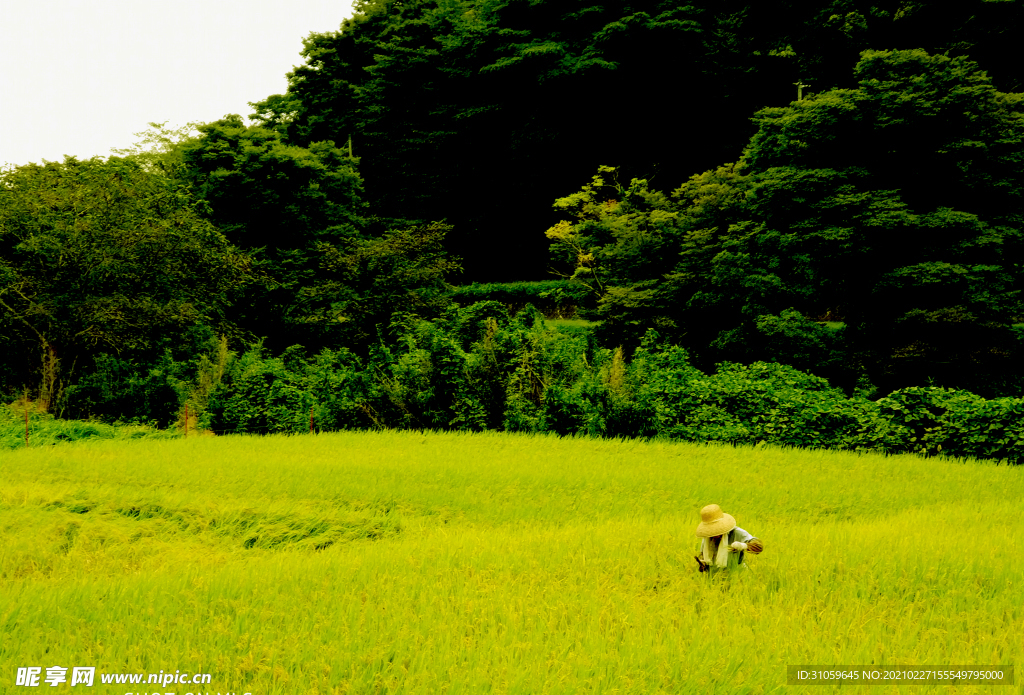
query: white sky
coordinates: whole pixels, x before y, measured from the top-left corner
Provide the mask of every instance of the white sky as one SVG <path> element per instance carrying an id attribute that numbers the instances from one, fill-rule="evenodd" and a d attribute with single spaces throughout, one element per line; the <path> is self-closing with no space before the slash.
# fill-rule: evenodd
<path id="1" fill-rule="evenodd" d="M 110 149 L 128 147 L 139 139 L 133 134 L 147 129 L 149 122 L 166 122 L 170 128 L 192 121 L 210 122 L 232 112 L 246 117 L 253 111 L 247 104 L 287 90 L 286 74 L 302 62 L 302 39 L 312 32 L 334 31 L 351 12 L 351 0 L 0 0 L 0 165 L 62 160 L 65 153 L 83 158 L 111 155 Z"/>

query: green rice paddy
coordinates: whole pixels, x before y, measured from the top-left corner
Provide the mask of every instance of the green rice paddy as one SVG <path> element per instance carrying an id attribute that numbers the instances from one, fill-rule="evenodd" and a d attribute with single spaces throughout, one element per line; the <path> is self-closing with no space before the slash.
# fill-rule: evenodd
<path id="1" fill-rule="evenodd" d="M 0 692 L 35 692 L 15 685 L 18 667 L 90 666 L 98 673 L 93 688 L 40 685 L 44 692 L 327 693 L 776 693 L 804 688 L 786 685 L 788 665 L 1017 665 L 1024 651 L 1024 469 L 988 463 L 828 452 L 497 434 L 351 432 L 303 436 L 91 441 L 0 452 Z M 710 580 L 696 571 L 698 509 L 714 501 L 766 545 L 744 574 Z M 100 684 L 100 673 L 177 671 L 211 673 L 207 686 Z M 936 686 L 846 685 L 843 692 L 924 692 Z M 989 692 L 993 686 L 941 686 L 942 692 Z M 995 692 L 1020 692 L 1021 674 Z"/>

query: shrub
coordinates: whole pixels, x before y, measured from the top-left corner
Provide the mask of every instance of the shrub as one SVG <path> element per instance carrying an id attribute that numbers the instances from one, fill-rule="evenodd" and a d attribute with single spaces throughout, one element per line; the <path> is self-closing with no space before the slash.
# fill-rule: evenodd
<path id="1" fill-rule="evenodd" d="M 610 437 L 663 437 L 698 442 L 841 449 L 1003 459 L 1018 463 L 1024 456 L 1024 399 L 1005 398 L 988 400 L 969 392 L 937 388 L 906 388 L 875 402 L 858 395 L 849 398 L 823 378 L 775 362 L 720 363 L 710 375 L 693 366 L 687 349 L 664 343 L 649 330 L 630 361 L 623 349 L 596 349 L 592 336 L 567 334 L 548 328 L 532 304 L 510 318 L 503 304 L 492 301 L 450 308 L 434 321 L 409 315 L 394 315 L 390 329 L 398 341 L 373 345 L 366 363 L 346 350 L 324 350 L 311 358 L 297 345 L 277 357 L 267 357 L 259 344 L 239 357 L 228 354 L 222 341 L 216 360 L 200 359 L 200 382 L 189 394 L 209 393 L 209 405 L 199 424 L 219 432 L 308 432 L 311 410 L 316 429 L 405 428 L 477 431 L 489 429 Z M 113 404 L 116 395 L 146 408 L 143 396 L 173 387 L 167 403 L 176 405 L 187 390 L 171 372 L 181 366 L 167 358 L 163 370 L 153 369 L 144 377 L 111 380 L 125 388 L 104 393 L 100 382 L 81 388 L 79 395 L 95 392 Z M 123 365 L 112 361 L 96 374 L 114 375 Z"/>
<path id="2" fill-rule="evenodd" d="M 165 429 L 177 420 L 179 410 L 186 397 L 187 383 L 191 378 L 192 366 L 185 362 L 175 361 L 168 351 L 163 356 L 153 364 L 145 365 L 132 360 L 101 353 L 94 356 L 94 367 L 73 385 L 66 388 L 64 413 L 73 418 L 96 418 L 107 423 L 150 423 Z"/>
<path id="3" fill-rule="evenodd" d="M 545 280 L 545 281 L 475 284 L 454 288 L 449 296 L 451 300 L 463 305 L 470 305 L 483 302 L 499 302 L 508 308 L 511 313 L 516 313 L 529 304 L 535 306 L 546 316 L 552 318 L 576 318 L 579 308 L 592 308 L 593 302 L 588 289 L 579 284 L 564 280 Z"/>
<path id="4" fill-rule="evenodd" d="M 967 391 L 930 387 L 912 387 L 897 391 L 877 402 L 880 415 L 905 430 L 905 440 L 901 442 L 903 450 L 926 455 L 1004 459 L 1015 463 L 1024 458 L 1024 398 L 1000 398 L 987 400 Z"/>
<path id="5" fill-rule="evenodd" d="M 258 433 L 305 432 L 309 430 L 311 414 L 316 429 L 343 429 L 365 427 L 373 424 L 359 405 L 366 388 L 366 376 L 361 370 L 358 360 L 346 350 L 324 350 L 310 361 L 304 357 L 302 346 L 294 346 L 277 358 L 264 357 L 262 344 L 258 344 L 239 357 L 230 359 L 221 381 L 210 396 L 208 415 L 200 424 L 218 433 Z"/>

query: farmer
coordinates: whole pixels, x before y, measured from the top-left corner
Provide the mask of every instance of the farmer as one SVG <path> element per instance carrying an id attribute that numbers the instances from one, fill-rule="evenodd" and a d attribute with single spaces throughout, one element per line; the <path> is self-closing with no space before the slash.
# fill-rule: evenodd
<path id="1" fill-rule="evenodd" d="M 744 560 L 746 551 L 756 555 L 764 550 L 761 541 L 737 526 L 734 517 L 724 513 L 718 504 L 711 504 L 700 510 L 701 520 L 695 535 L 702 539 L 700 554 L 695 556 L 701 573 L 713 569 L 734 569 L 740 567 L 745 568 Z"/>

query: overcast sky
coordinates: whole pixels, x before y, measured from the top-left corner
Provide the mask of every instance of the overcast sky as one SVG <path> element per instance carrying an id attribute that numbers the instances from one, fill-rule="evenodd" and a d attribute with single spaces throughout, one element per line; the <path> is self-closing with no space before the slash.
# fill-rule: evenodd
<path id="1" fill-rule="evenodd" d="M 302 39 L 312 32 L 334 31 L 351 12 L 351 0 L 0 0 L 0 165 L 62 160 L 65 153 L 83 158 L 111 155 L 110 149 L 130 146 L 138 140 L 133 134 L 147 129 L 148 122 L 165 122 L 170 128 L 192 121 L 212 121 L 232 112 L 246 116 L 252 111 L 247 103 L 286 91 L 286 73 L 301 63 Z"/>

